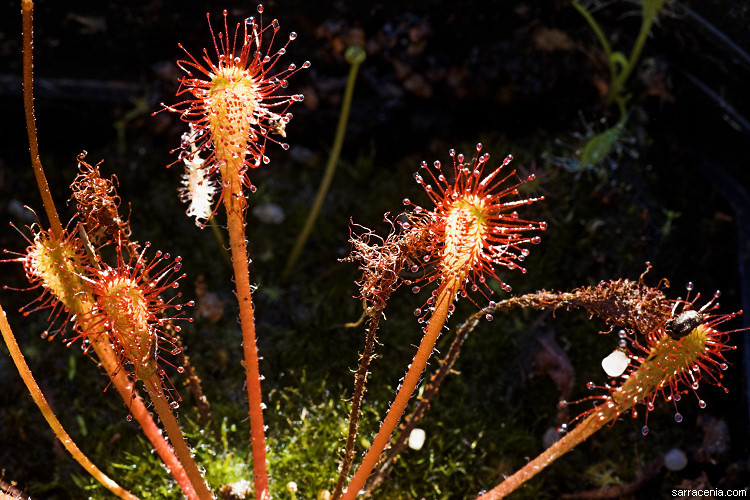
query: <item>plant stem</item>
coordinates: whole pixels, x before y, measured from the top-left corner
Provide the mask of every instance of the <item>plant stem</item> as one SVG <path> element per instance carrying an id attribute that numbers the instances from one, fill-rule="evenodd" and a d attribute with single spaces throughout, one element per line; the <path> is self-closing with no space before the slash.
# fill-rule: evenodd
<path id="1" fill-rule="evenodd" d="M 335 500 L 339 498 L 342 492 L 344 484 L 354 459 L 355 449 L 355 442 L 358 430 L 358 425 L 360 409 L 366 386 L 368 371 L 368 367 L 372 359 L 376 340 L 376 335 L 382 313 L 382 309 L 377 309 L 370 312 L 365 342 L 365 347 L 360 359 L 360 363 L 357 371 L 355 375 L 355 385 L 352 399 L 349 423 L 349 429 L 346 442 L 344 455 L 341 466 L 338 479 L 332 497 Z"/>
<path id="2" fill-rule="evenodd" d="M 106 488 L 119 497 L 126 500 L 139 500 L 136 496 L 124 489 L 98 469 L 77 446 L 64 429 L 51 408 L 35 380 L 16 341 L 2 306 L 0 306 L 0 330 L 16 367 L 33 399 L 56 436 L 66 449 L 83 468 Z"/>
<path id="3" fill-rule="evenodd" d="M 170 406 L 166 401 L 163 391 L 159 390 L 162 384 L 155 373 L 148 379 L 143 381 L 146 389 L 155 408 L 161 422 L 177 455 L 198 495 L 201 500 L 207 500 L 214 499 L 195 462 L 192 457 L 192 454 L 186 442 L 179 426 L 173 414 Z"/>
<path id="4" fill-rule="evenodd" d="M 371 493 L 383 481 L 394 460 L 404 448 L 412 431 L 430 407 L 431 401 L 437 392 L 442 382 L 448 374 L 452 372 L 453 367 L 459 355 L 461 347 L 469 334 L 480 320 L 481 315 L 474 314 L 457 329 L 455 337 L 446 355 L 439 363 L 439 368 L 431 377 L 417 405 L 414 410 L 401 427 L 400 434 L 388 451 L 386 457 L 372 476 L 366 490 Z"/>
<path id="5" fill-rule="evenodd" d="M 637 38 L 633 48 L 625 66 L 619 74 L 613 79 L 608 98 L 609 103 L 621 97 L 624 86 L 635 67 L 651 28 L 652 23 L 644 18 Z"/>
<path id="6" fill-rule="evenodd" d="M 495 500 L 505 497 L 545 468 L 555 460 L 563 455 L 605 426 L 619 415 L 618 411 L 604 409 L 591 414 L 571 431 L 556 442 L 545 451 L 490 491 L 478 497 L 477 500 Z"/>
<path id="7" fill-rule="evenodd" d="M 342 496 L 342 500 L 354 500 L 379 460 L 410 400 L 433 350 L 447 318 L 449 307 L 453 301 L 460 285 L 460 280 L 454 277 L 446 279 L 439 287 L 436 299 L 435 308 L 427 326 L 426 331 L 398 392 L 381 426 L 361 464 Z"/>
<path id="8" fill-rule="evenodd" d="M 184 469 L 171 447 L 154 421 L 151 415 L 129 379 L 117 361 L 115 352 L 107 339 L 101 334 L 90 337 L 92 346 L 106 372 L 123 400 L 129 408 L 130 412 L 140 425 L 144 433 L 189 500 L 200 500 Z"/>
<path id="9" fill-rule="evenodd" d="M 49 188 L 39 155 L 33 96 L 33 0 L 22 0 L 23 44 L 23 88 L 24 106 L 32 165 L 39 190 L 42 197 L 43 203 L 53 234 L 58 237 L 62 237 L 63 229 L 56 208 L 53 202 Z"/>
<path id="10" fill-rule="evenodd" d="M 605 53 L 610 71 L 610 80 L 612 85 L 616 78 L 616 71 L 612 57 L 612 49 L 600 25 L 586 8 L 580 4 L 578 0 L 573 0 L 572 5 L 586 21 L 596 36 Z"/>
<path id="11" fill-rule="evenodd" d="M 242 192 L 242 185 L 239 176 L 235 175 L 224 179 L 229 185 L 225 187 L 224 202 L 227 214 L 227 223 L 235 282 L 240 315 L 240 322 L 243 338 L 244 359 L 248 397 L 255 492 L 257 500 L 266 500 L 270 498 L 266 461 L 265 436 L 263 417 L 263 406 L 260 380 L 259 361 L 256 338 L 254 314 L 251 292 L 244 217 L 245 198 Z M 238 162 L 239 164 L 225 170 L 231 172 L 242 172 L 242 157 L 237 158 L 228 158 L 227 162 Z"/>
<path id="12" fill-rule="evenodd" d="M 663 4 L 663 0 L 656 0 L 650 4 L 649 9 L 644 2 L 641 27 L 635 43 L 625 66 L 622 70 L 612 81 L 608 98 L 608 103 L 624 98 L 621 94 L 629 77 L 636 65 L 654 22 Z M 624 116 L 622 109 L 625 105 L 621 102 L 618 102 L 622 119 Z"/>
<path id="13" fill-rule="evenodd" d="M 322 180 L 302 230 L 298 235 L 283 272 L 282 277 L 284 281 L 288 280 L 310 234 L 324 202 L 337 166 L 346 133 L 346 129 L 350 112 L 352 98 L 359 66 L 364 58 L 353 58 L 352 60 L 349 73 L 333 144 Z"/>

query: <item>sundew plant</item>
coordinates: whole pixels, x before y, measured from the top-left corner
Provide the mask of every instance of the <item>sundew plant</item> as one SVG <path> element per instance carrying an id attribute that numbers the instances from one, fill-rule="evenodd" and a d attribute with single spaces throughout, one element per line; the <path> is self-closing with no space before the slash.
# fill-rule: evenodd
<path id="1" fill-rule="evenodd" d="M 43 85 L 32 57 L 46 49 L 34 44 L 34 3 L 22 0 L 23 103 L 30 154 L 25 169 L 33 173 L 36 192 L 10 215 L 2 265 L 9 275 L 0 302 L 4 384 L 23 385 L 21 402 L 0 406 L 4 442 L 27 442 L 38 409 L 51 431 L 35 431 L 43 449 L 54 450 L 54 472 L 44 485 L 14 478 L 37 451 L 22 445 L 12 451 L 16 463 L 0 476 L 1 498 L 248 499 L 462 498 L 547 497 L 568 493 L 591 497 L 635 493 L 645 472 L 677 485 L 681 468 L 661 455 L 645 459 L 650 440 L 662 448 L 662 429 L 683 426 L 669 436 L 676 450 L 702 422 L 695 415 L 710 410 L 711 393 L 740 401 L 729 378 L 744 331 L 739 324 L 740 310 L 719 306 L 720 292 L 700 293 L 697 286 L 673 287 L 644 259 L 628 267 L 624 256 L 608 258 L 594 251 L 596 230 L 567 248 L 558 236 L 584 216 L 604 223 L 606 205 L 579 212 L 568 189 L 617 192 L 618 181 L 537 162 L 525 144 L 515 159 L 496 135 L 459 140 L 444 150 L 424 141 L 425 158 L 392 165 L 385 184 L 356 185 L 376 160 L 361 157 L 355 165 L 339 158 L 347 126 L 357 128 L 361 113 L 349 117 L 355 81 L 374 82 L 366 57 L 401 50 L 386 38 L 345 30 L 333 22 L 287 30 L 285 17 L 297 19 L 281 2 L 208 12 L 202 33 L 173 41 L 180 53 L 167 70 L 170 93 L 158 102 L 142 102 L 117 126 L 127 132 L 130 120 L 162 124 L 149 151 L 120 173 L 99 153 L 81 151 L 51 168 L 38 133 L 33 94 Z M 316 153 L 301 145 L 319 109 L 323 86 L 314 59 L 300 61 L 295 54 L 320 41 L 351 66 L 329 163 L 349 176 L 352 194 L 325 197 L 332 179 L 323 180 L 319 192 L 326 204 L 304 252 L 282 265 L 307 211 L 314 175 L 303 167 L 289 175 L 289 154 L 317 164 Z M 428 23 L 408 19 L 380 33 L 402 32 L 411 67 L 398 63 L 406 88 L 426 100 L 431 83 L 471 78 L 458 70 L 417 73 L 419 55 L 431 33 Z M 616 102 L 620 127 L 641 111 L 626 89 L 662 3 L 655 5 L 639 35 L 627 71 L 610 75 L 617 81 L 604 103 Z M 607 278 L 578 274 L 574 263 L 596 254 Z M 613 59 L 613 52 L 585 5 L 573 3 Z M 562 30 L 538 33 L 535 43 L 567 48 Z M 339 215 L 349 199 L 348 225 L 333 229 L 332 214 Z M 121 180 L 136 171 L 149 182 L 135 188 Z M 383 111 L 396 90 L 378 86 Z M 675 213 L 666 211 L 660 237 L 667 238 Z M 576 334 L 541 333 L 574 322 Z M 578 477 L 566 473 L 565 460 L 586 471 Z M 120 134 L 120 154 L 128 156 L 130 137 Z M 716 462 L 730 452 L 701 451 Z M 96 29 L 96 18 L 69 18 Z M 495 62 L 481 62 L 478 76 Z M 652 218 L 645 205 L 637 217 Z M 638 268 L 634 278 L 617 277 Z"/>

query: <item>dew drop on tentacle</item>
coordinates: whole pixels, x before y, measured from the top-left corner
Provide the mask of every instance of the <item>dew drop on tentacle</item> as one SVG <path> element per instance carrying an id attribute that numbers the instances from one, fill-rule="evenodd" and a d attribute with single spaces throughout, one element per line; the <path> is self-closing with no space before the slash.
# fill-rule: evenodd
<path id="1" fill-rule="evenodd" d="M 643 436 L 646 436 L 649 432 L 649 431 L 648 427 L 644 425 L 641 430 Z"/>
<path id="2" fill-rule="evenodd" d="M 676 413 L 675 412 L 674 418 L 677 423 L 681 423 L 683 419 L 683 417 L 680 412 Z"/>

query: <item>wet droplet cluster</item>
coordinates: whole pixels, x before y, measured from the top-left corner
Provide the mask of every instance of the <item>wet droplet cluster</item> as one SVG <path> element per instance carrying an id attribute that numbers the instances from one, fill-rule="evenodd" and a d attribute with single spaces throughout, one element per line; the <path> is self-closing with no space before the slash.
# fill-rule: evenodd
<path id="1" fill-rule="evenodd" d="M 643 436 L 648 434 L 648 415 L 655 407 L 655 400 L 660 395 L 675 408 L 674 420 L 680 424 L 684 418 L 677 405 L 684 394 L 693 393 L 701 409 L 708 405 L 697 393 L 702 380 L 727 390 L 722 384 L 723 372 L 728 367 L 724 353 L 735 348 L 727 344 L 729 333 L 720 331 L 715 327 L 742 313 L 717 314 L 719 292 L 715 293 L 707 303 L 697 309 L 695 305 L 701 294 L 690 298 L 691 282 L 686 298 L 671 301 L 671 307 L 666 308 L 669 312 L 642 341 L 632 332 L 620 330 L 619 351 L 623 361 L 612 367 L 612 383 L 601 387 L 592 382 L 586 383 L 589 390 L 603 390 L 603 393 L 588 397 L 581 401 L 593 400 L 596 406 L 575 418 L 574 422 L 593 415 L 609 420 L 629 410 L 635 419 L 638 414 L 637 406 L 640 402 L 646 406 L 646 423 L 642 429 Z"/>
<path id="2" fill-rule="evenodd" d="M 292 63 L 272 74 L 290 43 L 298 37 L 293 31 L 283 46 L 273 51 L 274 42 L 280 29 L 278 21 L 274 19 L 271 23 L 263 25 L 263 6 L 258 6 L 258 17 L 249 17 L 230 31 L 225 9 L 223 31 L 214 32 L 207 13 L 215 54 L 213 58 L 205 48 L 200 61 L 179 44 L 189 58 L 178 61 L 178 65 L 186 74 L 181 80 L 177 96 L 187 95 L 188 99 L 172 106 L 163 105 L 165 109 L 178 113 L 183 121 L 190 123 L 196 128 L 190 141 L 182 141 L 180 157 L 194 155 L 196 150 L 203 153 L 205 169 L 220 169 L 225 182 L 228 176 L 237 176 L 245 186 L 252 187 L 245 168 L 259 166 L 271 162 L 265 152 L 267 141 L 278 143 L 283 149 L 288 149 L 288 144 L 277 140 L 275 136 L 286 138 L 286 125 L 293 119 L 288 107 L 304 98 L 301 94 L 285 94 L 278 92 L 288 87 L 288 79 L 299 71 L 310 66 L 309 60 L 299 66 Z M 231 159 L 242 159 L 242 170 L 229 172 L 224 169 Z"/>
<path id="3" fill-rule="evenodd" d="M 482 152 L 482 144 L 477 144 L 475 157 L 467 164 L 464 156 L 451 149 L 452 171 L 450 180 L 439 161 L 435 161 L 432 165 L 422 162 L 421 171 L 414 174 L 415 181 L 424 188 L 434 205 L 433 209 L 425 209 L 404 198 L 404 204 L 412 208 L 409 222 L 402 224 L 405 230 L 422 234 L 423 247 L 417 250 L 421 257 L 415 260 L 415 267 L 427 270 L 422 278 L 411 280 L 412 283 L 452 280 L 460 284 L 456 296 L 467 296 L 467 292 L 479 292 L 486 296 L 494 293 L 487 283 L 488 279 L 495 279 L 503 290 L 510 291 L 511 287 L 498 276 L 498 266 L 527 272 L 520 264 L 530 254 L 525 245 L 540 243 L 541 237 L 537 233 L 546 229 L 546 223 L 522 219 L 516 209 L 543 199 L 521 197 L 519 191 L 520 186 L 534 179 L 533 174 L 522 180 L 515 170 L 505 170 L 513 158 L 509 155 L 498 167 L 485 174 L 491 155 Z M 434 294 L 425 303 L 425 311 L 433 306 Z M 421 284 L 412 290 L 418 292 Z M 426 320 L 427 313 L 419 319 Z"/>

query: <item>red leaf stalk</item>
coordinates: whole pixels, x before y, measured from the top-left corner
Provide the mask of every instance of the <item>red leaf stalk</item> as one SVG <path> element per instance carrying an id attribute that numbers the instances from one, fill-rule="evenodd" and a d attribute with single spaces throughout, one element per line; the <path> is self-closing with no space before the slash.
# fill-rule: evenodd
<path id="1" fill-rule="evenodd" d="M 351 500 L 355 499 L 380 459 L 382 453 L 389 441 L 404 412 L 419 381 L 432 352 L 449 313 L 449 309 L 461 284 L 456 279 L 450 279 L 440 284 L 438 291 L 436 305 L 418 349 L 391 406 L 361 464 L 341 497 L 344 500 Z"/>
<path id="2" fill-rule="evenodd" d="M 53 232 L 58 237 L 62 235 L 63 229 L 55 206 L 49 188 L 39 155 L 33 96 L 33 0 L 22 0 L 23 38 L 23 87 L 24 105 L 30 149 L 31 160 L 38 188 Z"/>
<path id="3" fill-rule="evenodd" d="M 453 162 L 453 180 L 450 184 L 437 161 L 432 171 L 423 161 L 422 167 L 435 184 L 428 182 L 418 173 L 415 178 L 424 188 L 435 205 L 434 209 L 428 211 L 416 205 L 410 223 L 403 225 L 405 231 L 418 235 L 411 240 L 415 246 L 406 251 L 406 255 L 417 254 L 422 265 L 433 264 L 435 270 L 421 279 L 431 282 L 439 279 L 439 285 L 427 302 L 427 310 L 418 321 L 423 322 L 429 317 L 423 338 L 393 402 L 360 466 L 341 498 L 345 500 L 353 500 L 364 485 L 380 458 L 403 414 L 424 370 L 447 319 L 456 307 L 452 304 L 459 294 L 466 295 L 468 282 L 472 291 L 478 290 L 488 277 L 498 278 L 495 265 L 524 270 L 516 262 L 524 259 L 529 252 L 521 245 L 540 242 L 539 236 L 528 236 L 527 233 L 546 229 L 546 224 L 519 219 L 515 208 L 532 203 L 537 199 L 505 200 L 509 196 L 518 196 L 518 187 L 526 181 L 506 183 L 515 176 L 515 170 L 503 177 L 501 173 L 510 160 L 510 156 L 497 168 L 485 176 L 483 170 L 489 159 L 489 154 L 479 155 L 482 145 L 477 144 L 477 154 L 472 163 L 464 164 L 464 156 L 450 151 Z"/>
<path id="4" fill-rule="evenodd" d="M 80 239 L 65 232 L 59 238 L 47 231 L 37 231 L 25 253 L 14 259 L 23 263 L 30 282 L 44 291 L 32 304 L 38 303 L 35 309 L 51 308 L 50 321 L 54 320 L 64 313 L 70 318 L 74 318 L 77 335 L 64 340 L 68 346 L 80 337 L 84 352 L 92 347 L 113 383 L 148 438 L 188 497 L 199 498 L 185 471 L 135 390 L 124 369 L 126 362 L 138 363 L 139 357 L 148 359 L 152 350 L 146 343 L 164 339 L 151 323 L 166 307 L 182 308 L 159 299 L 157 295 L 166 288 L 173 288 L 178 278 L 174 278 L 175 264 L 160 272 L 158 277 L 151 281 L 143 282 L 146 273 L 162 260 L 158 258 L 149 263 L 144 262 L 142 252 L 131 266 L 122 260 L 122 245 L 118 246 L 118 268 L 93 269 L 89 264 Z M 122 314 L 117 318 L 108 317 L 107 312 L 118 311 Z"/>
<path id="5" fill-rule="evenodd" d="M 66 449 L 81 466 L 107 489 L 120 498 L 127 500 L 138 500 L 138 498 L 120 486 L 96 467 L 76 445 L 64 429 L 46 400 L 27 365 L 13 334 L 4 311 L 0 305 L 0 330 L 14 362 L 32 397 L 57 437 Z"/>
<path id="6" fill-rule="evenodd" d="M 265 153 L 266 141 L 278 142 L 284 150 L 288 145 L 273 138 L 273 134 L 286 138 L 286 127 L 293 115 L 287 111 L 292 103 L 303 99 L 302 94 L 280 95 L 278 90 L 286 88 L 288 78 L 301 69 L 310 67 L 307 61 L 299 69 L 294 63 L 280 70 L 276 66 L 289 44 L 297 35 L 292 32 L 284 45 L 272 53 L 274 41 L 280 28 L 276 20 L 265 26 L 263 22 L 263 7 L 258 5 L 259 19 L 252 17 L 236 25 L 232 35 L 227 24 L 227 12 L 224 10 L 224 30 L 216 35 L 210 25 L 216 57 L 212 59 L 204 48 L 202 60 L 198 60 L 186 51 L 188 59 L 179 61 L 178 65 L 186 72 L 177 95 L 187 94 L 189 99 L 166 109 L 179 113 L 183 120 L 191 124 L 191 132 L 181 144 L 181 159 L 194 160 L 199 152 L 207 152 L 206 158 L 201 161 L 191 161 L 192 167 L 204 170 L 206 179 L 216 172 L 221 176 L 222 196 L 227 213 L 227 222 L 243 339 L 249 407 L 256 498 L 260 500 L 269 498 L 260 374 L 245 234 L 245 211 L 247 204 L 242 187 L 254 188 L 247 174 L 247 170 L 270 162 Z M 271 39 L 264 48 L 264 37 Z"/>
<path id="7" fill-rule="evenodd" d="M 647 337 L 647 344 L 643 348 L 636 340 L 632 340 L 633 348 L 628 354 L 632 363 L 624 375 L 624 382 L 618 387 L 610 388 L 608 394 L 586 398 L 600 400 L 600 404 L 573 420 L 582 420 L 575 428 L 533 460 L 489 492 L 480 496 L 478 500 L 493 500 L 502 498 L 516 489 L 558 458 L 566 453 L 627 411 L 631 411 L 633 418 L 637 416 L 636 404 L 643 403 L 646 407 L 646 416 L 654 407 L 654 400 L 660 394 L 668 401 L 676 404 L 686 392 L 694 392 L 702 409 L 707 405 L 696 393 L 702 379 L 713 385 L 721 386 L 722 371 L 727 368 L 727 362 L 722 353 L 735 347 L 727 345 L 728 333 L 715 329 L 717 325 L 739 314 L 714 314 L 705 312 L 714 309 L 716 296 L 699 310 L 691 309 L 698 295 L 691 301 L 676 300 L 670 317 L 664 319 Z M 678 411 L 674 416 L 677 422 L 682 422 L 682 416 Z M 642 430 L 645 436 L 648 432 L 648 428 L 645 424 Z M 595 389 L 591 381 L 588 386 Z"/>

